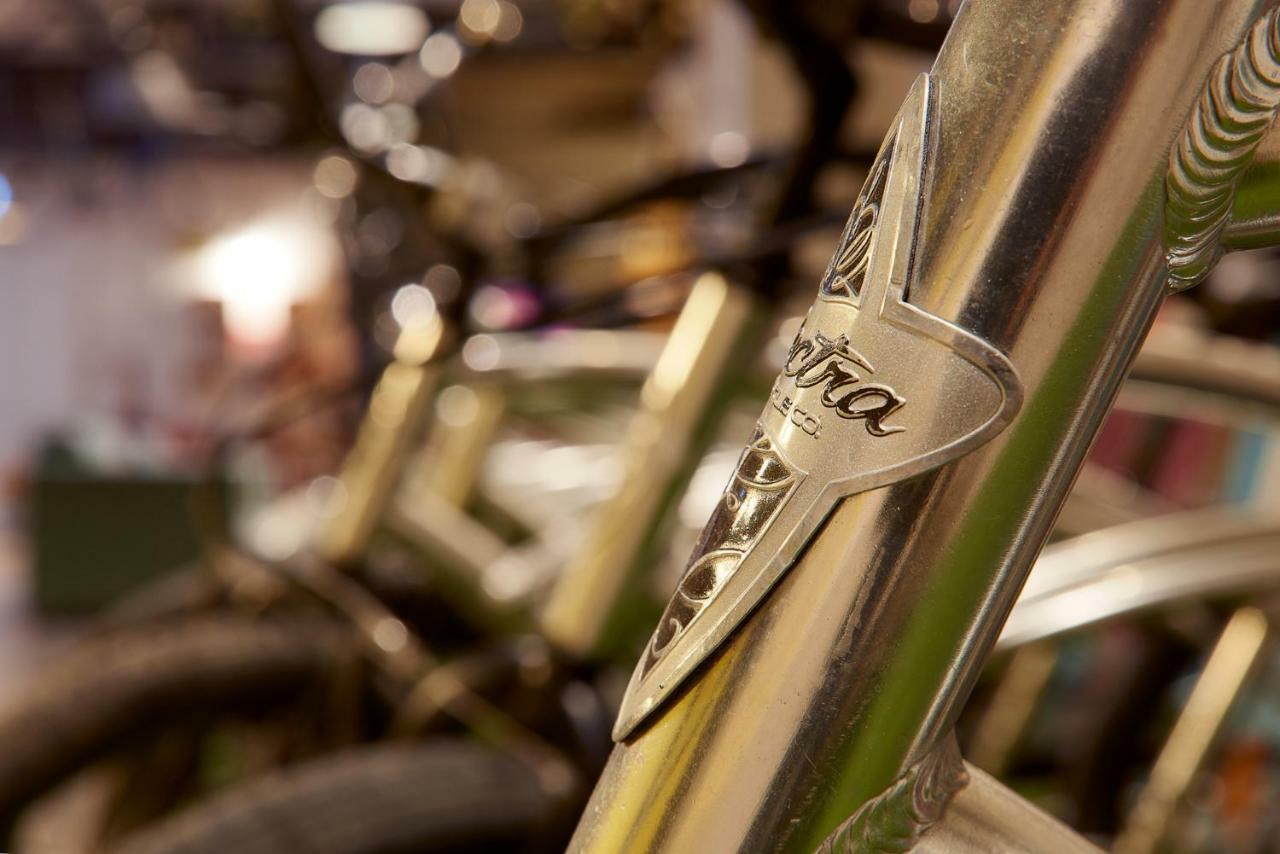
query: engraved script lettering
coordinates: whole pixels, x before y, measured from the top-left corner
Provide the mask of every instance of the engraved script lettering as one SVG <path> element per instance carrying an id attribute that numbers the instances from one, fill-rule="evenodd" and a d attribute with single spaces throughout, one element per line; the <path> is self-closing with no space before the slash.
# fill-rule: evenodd
<path id="1" fill-rule="evenodd" d="M 813 338 L 805 338 L 803 325 L 792 347 L 783 369 L 783 376 L 794 378 L 797 388 L 810 388 L 826 381 L 820 397 L 822 405 L 836 411 L 841 417 L 853 420 L 863 419 L 868 433 L 875 436 L 885 436 L 906 429 L 901 426 L 884 426 L 884 420 L 907 402 L 887 385 L 861 382 L 862 377 L 845 365 L 855 365 L 872 374 L 876 370 L 865 357 L 851 348 L 846 335 L 841 334 L 833 340 L 818 332 Z M 841 390 L 856 384 L 858 387 L 838 395 Z"/>

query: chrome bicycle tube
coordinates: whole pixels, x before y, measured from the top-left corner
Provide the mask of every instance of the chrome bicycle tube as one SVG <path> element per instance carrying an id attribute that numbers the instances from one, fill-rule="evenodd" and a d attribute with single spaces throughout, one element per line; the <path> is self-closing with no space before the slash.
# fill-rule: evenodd
<path id="1" fill-rule="evenodd" d="M 574 851 L 811 851 L 858 805 L 913 788 L 893 784 L 938 754 L 1172 277 L 1175 246 L 1192 252 L 1220 234 L 1169 234 L 1166 200 L 1173 150 L 1214 69 L 1231 60 L 1268 4 L 1246 0 L 971 0 L 960 14 L 930 74 L 918 81 L 888 137 L 752 441 L 631 683 L 616 733 L 620 740 L 573 840 Z"/>

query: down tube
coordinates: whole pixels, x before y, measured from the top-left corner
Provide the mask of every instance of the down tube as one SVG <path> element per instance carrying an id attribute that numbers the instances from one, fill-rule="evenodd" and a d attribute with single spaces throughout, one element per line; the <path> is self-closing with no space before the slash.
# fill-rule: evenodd
<path id="1" fill-rule="evenodd" d="M 885 790 L 947 735 L 1164 293 L 1163 206 L 1168 155 L 1214 62 L 1234 47 L 1267 4 L 1242 0 L 969 0 L 928 76 L 918 82 L 891 131 L 754 436 L 629 687 L 617 733 L 620 740 L 572 841 L 576 851 L 812 851 L 850 811 Z"/>

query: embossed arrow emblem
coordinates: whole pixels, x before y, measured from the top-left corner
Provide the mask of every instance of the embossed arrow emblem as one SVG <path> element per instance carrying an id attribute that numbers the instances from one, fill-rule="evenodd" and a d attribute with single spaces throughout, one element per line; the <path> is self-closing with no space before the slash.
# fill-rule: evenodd
<path id="1" fill-rule="evenodd" d="M 1021 387 L 1011 362 L 988 342 L 907 302 L 929 167 L 935 107 L 929 79 L 923 74 L 911 90 L 872 168 L 834 256 L 753 435 L 632 678 L 613 735 L 624 739 L 730 635 L 794 562 L 802 548 L 844 497 L 903 480 L 949 462 L 990 440 L 1008 424 L 1021 404 Z"/>

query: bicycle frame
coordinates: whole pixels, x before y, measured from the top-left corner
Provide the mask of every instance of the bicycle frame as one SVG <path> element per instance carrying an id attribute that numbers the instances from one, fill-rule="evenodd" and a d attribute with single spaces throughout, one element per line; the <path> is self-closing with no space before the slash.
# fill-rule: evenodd
<path id="1" fill-rule="evenodd" d="M 1272 4 L 1247 0 L 973 0 L 962 10 L 931 72 L 914 87 L 873 171 L 760 426 L 631 684 L 619 721 L 618 744 L 571 843 L 575 851 L 907 850 L 921 840 L 955 850 L 992 850 L 1017 837 L 1033 851 L 1083 846 L 1034 813 L 1014 808 L 973 822 L 973 807 L 993 785 L 961 767 L 949 732 L 1164 294 L 1203 279 L 1225 247 L 1270 242 L 1267 215 L 1255 211 L 1239 230 L 1229 227 L 1237 187 L 1255 188 L 1245 170 L 1280 102 L 1280 37 Z M 819 436 L 789 420 L 797 408 L 822 416 Z"/>

